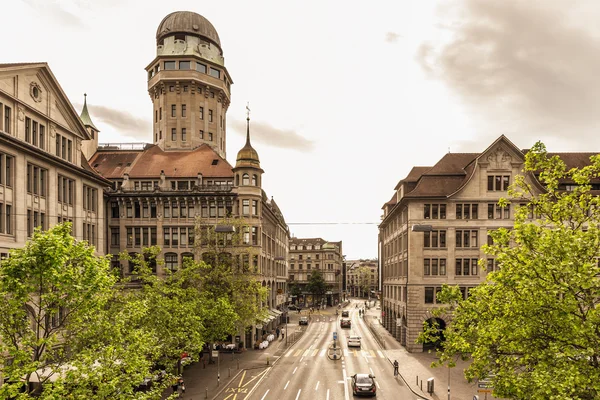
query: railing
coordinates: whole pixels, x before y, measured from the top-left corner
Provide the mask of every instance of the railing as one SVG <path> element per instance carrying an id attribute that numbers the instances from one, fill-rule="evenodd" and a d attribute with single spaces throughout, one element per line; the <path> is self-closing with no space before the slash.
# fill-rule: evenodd
<path id="1" fill-rule="evenodd" d="M 180 189 L 164 188 L 156 187 L 148 189 L 138 189 L 132 188 L 126 189 L 120 188 L 111 190 L 112 193 L 120 192 L 125 193 L 151 193 L 156 192 L 169 193 L 192 193 L 196 192 L 205 193 L 227 193 L 232 191 L 233 187 L 232 185 L 201 185 L 199 186 L 193 186 L 188 189 Z"/>
<path id="2" fill-rule="evenodd" d="M 147 146 L 151 145 L 150 143 L 136 142 L 131 143 L 101 143 L 98 145 L 98 149 L 103 150 L 144 150 Z"/>

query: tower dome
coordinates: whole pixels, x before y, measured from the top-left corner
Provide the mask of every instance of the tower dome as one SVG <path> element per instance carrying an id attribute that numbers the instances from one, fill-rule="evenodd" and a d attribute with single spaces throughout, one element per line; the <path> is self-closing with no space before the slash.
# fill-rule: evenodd
<path id="1" fill-rule="evenodd" d="M 178 11 L 169 14 L 162 20 L 157 29 L 156 36 L 157 43 L 166 36 L 178 33 L 183 33 L 201 37 L 206 39 L 221 48 L 220 40 L 217 32 L 213 25 L 204 17 L 196 13 L 188 11 Z"/>
<path id="2" fill-rule="evenodd" d="M 250 142 L 249 121 L 249 115 L 247 121 L 247 136 L 245 146 L 238 152 L 236 160 L 236 168 L 251 167 L 260 169 L 260 162 L 258 154 L 256 150 L 252 146 Z"/>

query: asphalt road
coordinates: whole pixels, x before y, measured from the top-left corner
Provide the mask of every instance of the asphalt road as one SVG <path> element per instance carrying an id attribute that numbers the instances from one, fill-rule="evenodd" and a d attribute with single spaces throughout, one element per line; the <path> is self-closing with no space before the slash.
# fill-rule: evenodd
<path id="1" fill-rule="evenodd" d="M 266 370 L 256 379 L 256 383 L 243 398 L 250 400 L 302 399 L 347 400 L 352 399 L 351 376 L 356 373 L 370 373 L 375 375 L 377 386 L 377 399 L 411 399 L 415 397 L 401 381 L 393 377 L 393 369 L 385 355 L 385 351 L 381 350 L 355 307 L 356 302 L 363 306 L 364 302 L 354 301 L 346 309 L 350 311 L 352 329 L 343 329 L 339 327 L 339 317 L 314 316 L 301 339 L 277 361 L 273 367 Z M 333 331 L 337 331 L 338 341 L 342 348 L 343 359 L 339 360 L 328 359 L 328 348 L 332 343 Z M 362 336 L 362 348 L 347 348 L 347 337 L 351 335 Z"/>

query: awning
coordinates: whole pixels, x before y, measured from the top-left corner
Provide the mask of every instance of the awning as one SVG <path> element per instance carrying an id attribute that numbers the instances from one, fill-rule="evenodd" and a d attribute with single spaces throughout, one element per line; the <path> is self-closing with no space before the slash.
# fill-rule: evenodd
<path id="1" fill-rule="evenodd" d="M 273 314 L 276 318 L 277 317 L 283 314 L 284 313 L 276 309 L 270 309 L 269 312 Z"/>
<path id="2" fill-rule="evenodd" d="M 262 321 L 262 322 L 266 324 L 275 319 L 275 316 L 269 314 L 269 315 L 265 317 Z"/>

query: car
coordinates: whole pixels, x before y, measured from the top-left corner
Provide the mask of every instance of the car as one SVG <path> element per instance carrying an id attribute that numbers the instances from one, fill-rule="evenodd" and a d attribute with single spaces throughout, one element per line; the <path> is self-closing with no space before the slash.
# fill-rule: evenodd
<path id="1" fill-rule="evenodd" d="M 342 315 L 340 316 L 345 317 L 349 317 L 349 311 L 347 310 L 343 310 L 342 313 Z"/>
<path id="2" fill-rule="evenodd" d="M 375 381 L 375 376 L 371 374 L 354 374 L 352 378 L 351 388 L 354 396 L 376 396 L 376 392 L 377 388 Z"/>
<path id="3" fill-rule="evenodd" d="M 300 325 L 308 325 L 309 321 L 308 317 L 300 317 L 299 324 Z"/>
<path id="4" fill-rule="evenodd" d="M 351 320 L 349 319 L 343 318 L 342 320 L 341 318 L 340 324 L 341 328 L 351 328 Z"/>
<path id="5" fill-rule="evenodd" d="M 359 336 L 352 335 L 348 337 L 348 344 L 347 342 L 348 347 L 361 347 L 361 337 Z"/>

